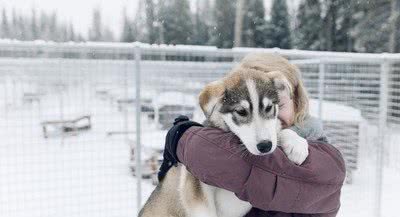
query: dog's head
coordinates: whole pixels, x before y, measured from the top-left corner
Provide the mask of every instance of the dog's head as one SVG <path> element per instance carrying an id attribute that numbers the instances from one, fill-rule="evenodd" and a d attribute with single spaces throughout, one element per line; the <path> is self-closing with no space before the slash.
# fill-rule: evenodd
<path id="1" fill-rule="evenodd" d="M 221 80 L 208 84 L 200 95 L 200 105 L 210 124 L 225 130 L 234 132 L 241 140 L 249 152 L 255 155 L 262 155 L 272 153 L 277 146 L 277 135 L 280 130 L 281 126 L 278 116 L 279 91 L 282 91 L 287 86 L 287 82 L 284 78 L 267 76 L 263 73 L 233 73 Z"/>

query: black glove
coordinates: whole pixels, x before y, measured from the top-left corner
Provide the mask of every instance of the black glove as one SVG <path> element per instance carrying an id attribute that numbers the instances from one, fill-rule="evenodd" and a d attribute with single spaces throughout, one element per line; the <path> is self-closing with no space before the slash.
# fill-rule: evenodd
<path id="1" fill-rule="evenodd" d="M 168 171 L 172 166 L 177 166 L 178 162 L 179 162 L 178 158 L 176 154 L 176 151 L 179 140 L 185 131 L 189 128 L 193 126 L 202 126 L 200 127 L 204 126 L 196 122 L 190 121 L 188 117 L 186 116 L 180 115 L 180 116 L 176 118 L 173 124 L 173 126 L 168 132 L 166 138 L 163 156 L 163 162 L 158 173 L 158 179 L 160 182 L 164 178 Z"/>

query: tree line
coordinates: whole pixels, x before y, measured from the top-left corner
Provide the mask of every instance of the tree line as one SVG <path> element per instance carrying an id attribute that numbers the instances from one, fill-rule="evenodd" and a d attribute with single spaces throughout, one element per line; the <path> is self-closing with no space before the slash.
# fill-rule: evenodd
<path id="1" fill-rule="evenodd" d="M 136 12 L 130 13 L 124 8 L 121 19 L 123 25 L 118 38 L 102 21 L 102 17 L 99 9 L 94 9 L 92 15 L 92 22 L 86 38 L 76 32 L 72 24 L 64 24 L 58 20 L 55 13 L 46 13 L 33 10 L 30 16 L 18 15 L 14 10 L 9 19 L 4 8 L 2 13 L 1 38 L 15 38 L 21 40 L 32 40 L 39 39 L 57 41 L 117 41 L 128 42 L 139 41 L 154 44 L 180 44 L 209 45 L 221 48 L 230 48 L 234 46 L 271 48 L 276 47 L 287 49 L 295 48 L 309 50 L 368 52 L 400 52 L 400 0 L 301 0 L 295 13 L 289 13 L 287 2 L 283 0 L 273 0 L 268 15 L 263 0 L 170 0 L 166 1 L 158 0 L 140 0 Z M 191 10 L 190 2 L 195 4 Z"/>
<path id="2" fill-rule="evenodd" d="M 76 32 L 72 24 L 73 23 L 66 24 L 59 21 L 56 12 L 48 13 L 42 11 L 38 13 L 36 9 L 32 9 L 31 15 L 28 16 L 17 13 L 15 9 L 12 10 L 10 18 L 3 7 L 1 16 L 0 33 L 0 38 L 14 39 L 26 41 L 37 40 L 41 39 L 41 40 L 61 42 L 68 41 L 83 41 L 84 39 L 81 34 L 77 33 Z"/>

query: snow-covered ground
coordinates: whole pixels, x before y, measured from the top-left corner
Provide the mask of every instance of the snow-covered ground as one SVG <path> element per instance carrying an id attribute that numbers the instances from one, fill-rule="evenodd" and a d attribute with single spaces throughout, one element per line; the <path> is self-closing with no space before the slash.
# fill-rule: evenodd
<path id="1" fill-rule="evenodd" d="M 119 111 L 116 104 L 95 96 L 95 92 L 82 96 L 82 93 L 96 88 L 89 88 L 85 85 L 67 89 L 62 95 L 56 92 L 49 92 L 41 98 L 40 106 L 35 102 L 31 104 L 13 104 L 6 107 L 0 103 L 0 109 L 5 112 L 0 115 L 0 217 L 107 217 L 114 216 L 123 217 L 134 216 L 137 211 L 136 202 L 136 179 L 132 175 L 129 167 L 130 159 L 130 146 L 135 137 L 133 132 L 127 135 L 107 135 L 108 132 L 122 132 L 126 130 L 124 118 L 127 114 L 128 130 L 133 131 L 135 124 L 134 111 L 123 112 Z M 376 128 L 367 126 L 364 140 L 360 143 L 359 162 L 359 168 L 355 171 L 353 183 L 344 186 L 342 194 L 342 207 L 339 217 L 359 217 L 374 216 L 375 198 L 376 181 Z M 55 135 L 47 139 L 43 137 L 41 122 L 61 118 L 72 118 L 84 114 L 91 114 L 93 128 L 86 132 L 64 137 Z M 382 204 L 383 216 L 388 217 L 397 216 L 396 211 L 400 189 L 400 172 L 399 168 L 388 167 L 383 171 L 384 177 Z M 142 120 L 143 144 L 148 147 L 162 147 L 166 131 L 157 130 L 153 122 L 144 116 Z M 338 113 L 354 113 L 345 120 L 353 118 L 358 115 L 357 111 L 347 107 L 329 105 L 329 109 L 336 110 L 336 117 L 343 116 Z M 143 180 L 143 200 L 144 202 L 154 188 L 149 180 Z M 392 142 L 390 147 L 395 148 L 400 133 L 392 132 L 389 138 Z"/>
<path id="2" fill-rule="evenodd" d="M 36 104 L 30 105 L 26 104 L 16 108 L 8 107 L 7 116 L 0 115 L 0 217 L 53 217 L 102 216 L 106 217 L 115 216 L 135 216 L 136 210 L 136 180 L 129 169 L 130 153 L 129 141 L 133 138 L 127 138 L 123 135 L 106 136 L 109 131 L 124 131 L 123 112 L 118 112 L 117 106 L 101 100 L 94 100 L 95 107 L 91 109 L 85 109 L 76 101 L 74 93 L 70 92 L 64 95 L 63 117 L 74 117 L 83 113 L 92 115 L 93 129 L 76 135 L 62 137 L 54 135 L 45 140 L 39 122 L 49 119 L 53 120 L 60 116 L 59 103 L 59 94 L 52 94 L 44 97 L 40 107 Z M 145 198 L 150 194 L 153 187 L 146 179 L 143 183 L 143 194 Z M 133 115 L 129 114 L 129 122 L 134 123 Z M 142 122 L 146 123 L 145 117 Z"/>
<path id="3" fill-rule="evenodd" d="M 376 197 L 377 199 L 376 191 L 378 187 L 377 167 L 376 142 L 377 128 L 372 126 L 365 126 L 364 128 L 366 136 L 360 141 L 358 169 L 354 173 L 352 184 L 346 184 L 342 189 L 340 217 L 348 217 L 346 216 L 356 217 L 375 216 L 375 210 L 377 202 Z M 385 167 L 382 172 L 383 176 L 382 199 L 382 206 L 381 208 L 383 217 L 391 217 L 398 216 L 397 212 L 398 204 L 398 196 L 400 192 L 400 186 L 396 183 L 400 183 L 400 170 L 395 168 Z M 397 132 L 397 136 L 399 136 L 400 132 Z"/>

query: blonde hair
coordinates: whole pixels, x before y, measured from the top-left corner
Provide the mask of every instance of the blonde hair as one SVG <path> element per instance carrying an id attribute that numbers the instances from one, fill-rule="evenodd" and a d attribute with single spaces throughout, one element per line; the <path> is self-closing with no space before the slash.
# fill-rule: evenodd
<path id="1" fill-rule="evenodd" d="M 274 72 L 274 74 L 279 73 L 287 79 L 291 86 L 289 89 L 290 93 L 290 97 L 294 100 L 295 110 L 294 124 L 298 124 L 302 125 L 305 119 L 309 113 L 309 101 L 307 92 L 304 85 L 302 81 L 300 70 L 296 66 L 292 64 L 286 59 L 278 55 L 272 54 L 254 53 L 256 54 L 250 54 L 244 57 L 240 63 L 236 68 L 256 70 L 266 73 Z"/>

